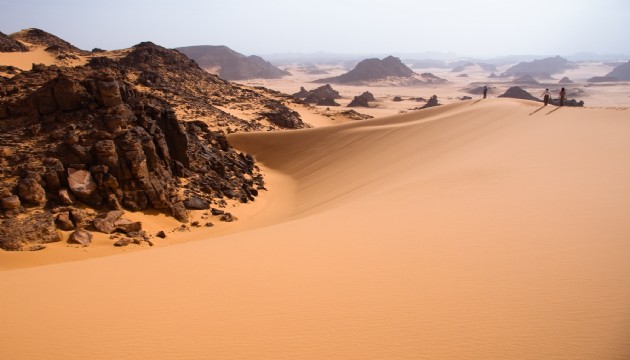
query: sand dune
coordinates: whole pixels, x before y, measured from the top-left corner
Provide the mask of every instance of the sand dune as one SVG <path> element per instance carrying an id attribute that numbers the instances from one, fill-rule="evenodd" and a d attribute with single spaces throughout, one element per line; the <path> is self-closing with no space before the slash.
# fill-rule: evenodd
<path id="1" fill-rule="evenodd" d="M 292 132 L 231 135 L 232 143 L 255 156 L 274 178 L 283 179 L 282 185 L 271 183 L 265 209 L 241 223 L 243 232 L 142 252 L 10 271 L 0 272 L 0 349 L 5 359 L 173 359 L 622 359 L 630 357 L 630 161 L 630 110 L 541 107 L 537 103 L 508 99 L 470 101 L 389 117 Z"/>

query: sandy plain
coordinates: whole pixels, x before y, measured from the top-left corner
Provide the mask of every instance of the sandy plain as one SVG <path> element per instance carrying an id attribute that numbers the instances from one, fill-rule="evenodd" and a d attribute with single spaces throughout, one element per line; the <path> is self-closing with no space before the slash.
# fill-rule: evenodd
<path id="1" fill-rule="evenodd" d="M 230 139 L 237 148 L 253 154 L 265 170 L 269 187 L 254 204 L 233 209 L 239 220 L 222 228 L 169 233 L 171 243 L 109 257 L 109 250 L 54 248 L 31 254 L 0 253 L 4 271 L 0 272 L 0 349 L 5 359 L 519 359 L 626 359 L 630 354 L 630 198 L 630 109 L 624 106 L 622 90 L 613 104 L 602 102 L 587 108 L 543 107 L 538 103 L 513 99 L 457 100 L 459 84 L 452 84 L 442 93 L 438 89 L 333 87 L 349 97 L 370 89 L 377 97 L 379 107 L 369 110 L 379 118 L 338 124 L 318 108 L 309 116 L 318 127 L 304 130 L 230 135 Z M 416 103 L 390 101 L 392 95 L 428 97 L 435 92 L 447 105 L 411 112 Z M 170 220 L 155 214 L 127 214 L 142 219 L 148 227 L 170 225 Z M 300 90 L 285 80 L 285 84 L 264 81 L 271 88 L 285 86 L 287 94 Z M 47 253 L 58 260 L 36 260 Z"/>

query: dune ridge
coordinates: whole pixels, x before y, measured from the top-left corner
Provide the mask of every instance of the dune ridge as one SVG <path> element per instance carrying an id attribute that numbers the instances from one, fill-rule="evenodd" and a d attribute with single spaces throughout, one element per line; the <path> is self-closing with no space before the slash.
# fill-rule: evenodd
<path id="1" fill-rule="evenodd" d="M 2 354 L 11 359 L 147 358 L 214 359 L 481 359 L 621 359 L 630 355 L 630 262 L 630 229 L 627 219 L 630 202 L 630 124 L 627 109 L 555 108 L 515 99 L 492 99 L 442 106 L 401 115 L 327 127 L 279 133 L 234 134 L 229 137 L 234 146 L 255 156 L 269 172 L 287 177 L 287 188 L 274 188 L 269 200 L 280 202 L 284 217 L 272 216 L 248 231 L 149 251 L 69 263 L 0 272 Z"/>

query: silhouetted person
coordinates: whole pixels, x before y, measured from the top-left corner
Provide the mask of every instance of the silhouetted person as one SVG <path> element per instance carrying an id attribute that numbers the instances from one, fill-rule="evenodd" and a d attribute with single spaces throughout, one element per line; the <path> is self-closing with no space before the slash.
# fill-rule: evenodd
<path id="1" fill-rule="evenodd" d="M 487 95 L 487 90 L 488 92 L 487 86 L 484 86 L 483 93 L 483 99 L 485 99 Z"/>
<path id="2" fill-rule="evenodd" d="M 549 102 L 551 95 L 551 94 L 548 88 L 543 92 L 542 97 L 543 95 L 544 106 L 547 106 Z"/>
<path id="3" fill-rule="evenodd" d="M 562 87 L 559 93 L 559 96 L 560 106 L 564 106 L 564 101 L 566 96 L 566 92 L 564 87 Z"/>

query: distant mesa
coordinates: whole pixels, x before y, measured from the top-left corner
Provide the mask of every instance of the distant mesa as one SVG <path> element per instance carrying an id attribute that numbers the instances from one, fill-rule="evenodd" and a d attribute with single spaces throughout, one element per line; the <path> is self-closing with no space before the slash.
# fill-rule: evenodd
<path id="1" fill-rule="evenodd" d="M 565 78 L 564 76 L 561 80 L 560 79 L 558 83 L 561 84 L 572 84 L 575 82 L 569 79 L 569 78 L 565 76 Z"/>
<path id="2" fill-rule="evenodd" d="M 590 78 L 587 82 L 605 82 L 626 81 L 630 81 L 630 61 L 617 66 L 610 72 L 604 76 L 594 77 Z"/>
<path id="3" fill-rule="evenodd" d="M 301 87 L 299 92 L 292 95 L 295 99 L 303 99 L 306 103 L 319 105 L 322 106 L 341 106 L 334 101 L 341 98 L 339 92 L 333 89 L 330 84 L 326 84 L 317 88 L 313 90 L 308 91 L 303 87 Z"/>
<path id="4" fill-rule="evenodd" d="M 29 50 L 25 45 L 18 41 L 1 32 L 0 33 L 0 52 L 25 52 Z"/>
<path id="5" fill-rule="evenodd" d="M 371 101 L 375 101 L 373 94 L 367 91 L 358 96 L 355 96 L 353 100 L 346 106 L 350 107 L 369 107 L 369 102 Z"/>
<path id="6" fill-rule="evenodd" d="M 242 80 L 258 78 L 267 79 L 278 79 L 291 74 L 288 71 L 278 68 L 262 58 L 256 55 L 246 56 L 235 51 L 226 46 L 219 46 L 203 45 L 199 46 L 180 47 L 176 49 L 198 63 L 200 67 L 227 80 Z"/>
<path id="7" fill-rule="evenodd" d="M 518 86 L 514 86 L 507 89 L 507 90 L 504 94 L 497 96 L 500 98 L 513 98 L 517 99 L 530 100 L 539 102 L 540 100 L 541 99 L 535 97 L 520 87 Z"/>
<path id="8" fill-rule="evenodd" d="M 373 58 L 364 60 L 357 64 L 355 68 L 348 72 L 339 76 L 322 79 L 313 81 L 317 83 L 331 83 L 340 84 L 363 85 L 385 83 L 389 84 L 412 85 L 420 85 L 446 82 L 447 81 L 429 73 L 418 75 L 408 67 L 398 58 L 391 56 L 381 59 Z"/>
<path id="9" fill-rule="evenodd" d="M 11 34 L 10 37 L 20 42 L 38 46 L 42 46 L 46 47 L 46 51 L 52 52 L 56 52 L 87 53 L 66 41 L 45 31 L 34 28 L 30 28 Z"/>
<path id="10" fill-rule="evenodd" d="M 529 75 L 541 78 L 550 78 L 551 75 L 561 73 L 567 70 L 577 68 L 577 65 L 559 56 L 535 60 L 528 62 L 521 62 L 507 69 L 503 74 L 503 76 L 518 76 Z"/>

